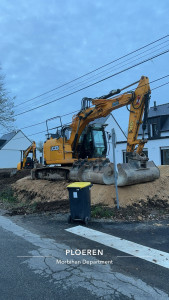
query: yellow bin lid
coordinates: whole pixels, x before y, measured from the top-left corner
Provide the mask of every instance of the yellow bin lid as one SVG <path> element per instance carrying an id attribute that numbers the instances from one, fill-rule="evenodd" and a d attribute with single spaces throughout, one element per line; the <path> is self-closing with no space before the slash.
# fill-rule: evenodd
<path id="1" fill-rule="evenodd" d="M 80 188 L 81 189 L 86 187 L 92 184 L 90 183 L 92 182 L 75 182 L 70 184 L 66 187 L 69 188 Z"/>

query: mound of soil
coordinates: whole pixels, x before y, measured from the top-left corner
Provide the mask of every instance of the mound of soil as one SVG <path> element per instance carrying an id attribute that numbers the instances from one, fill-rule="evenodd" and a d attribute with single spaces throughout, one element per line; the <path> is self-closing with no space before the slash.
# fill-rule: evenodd
<path id="1" fill-rule="evenodd" d="M 26 176 L 28 177 L 23 178 L 12 184 L 12 187 L 19 201 L 23 203 L 45 202 L 49 202 L 61 200 L 68 199 L 68 193 L 67 188 L 68 182 L 64 181 L 58 181 L 38 180 L 31 180 L 30 176 Z"/>
<path id="2" fill-rule="evenodd" d="M 68 199 L 69 195 L 68 194 L 67 186 L 70 182 L 63 181 L 59 181 L 35 180 L 31 180 L 30 177 L 26 177 L 19 180 L 15 182 L 12 186 L 19 200 L 23 202 L 35 202 L 42 201 L 40 202 L 50 201 L 48 202 L 59 200 Z M 169 203 L 169 187 L 168 183 L 169 177 L 169 166 L 160 166 L 160 178 L 152 182 L 138 184 L 130 186 L 120 187 L 118 189 L 120 207 L 125 207 L 131 205 L 140 201 L 148 201 L 149 199 L 164 200 Z M 116 207 L 116 197 L 115 188 L 112 184 L 110 186 L 94 184 L 91 189 L 91 201 L 93 205 L 100 204 L 107 205 L 111 207 Z"/>
<path id="3" fill-rule="evenodd" d="M 30 175 L 30 170 L 28 169 L 26 170 L 22 170 L 18 172 L 17 172 L 11 176 L 10 175 L 10 171 L 6 170 L 1 170 L 0 173 L 0 192 L 4 191 L 5 190 L 9 187 L 10 187 L 10 185 L 14 183 L 20 179 L 25 177 L 26 176 Z"/>
<path id="4" fill-rule="evenodd" d="M 91 189 L 91 202 L 93 206 L 101 205 L 113 209 L 112 213 L 116 219 L 143 219 L 159 215 L 159 213 L 165 214 L 169 213 L 169 187 L 168 183 L 169 177 L 169 166 L 160 166 L 160 178 L 152 182 L 144 183 L 131 186 L 121 187 L 118 188 L 120 210 L 116 212 L 116 198 L 115 187 L 112 185 L 110 186 L 94 184 Z M 11 186 L 18 200 L 22 205 L 23 207 L 13 208 L 13 214 L 20 214 L 32 212 L 36 212 L 53 211 L 58 212 L 65 211 L 65 212 L 69 210 L 69 203 L 68 199 L 69 197 L 67 187 L 69 183 L 68 181 L 58 181 L 36 180 L 31 180 L 29 170 L 24 170 L 22 174 L 19 172 L 12 177 L 0 180 Z"/>

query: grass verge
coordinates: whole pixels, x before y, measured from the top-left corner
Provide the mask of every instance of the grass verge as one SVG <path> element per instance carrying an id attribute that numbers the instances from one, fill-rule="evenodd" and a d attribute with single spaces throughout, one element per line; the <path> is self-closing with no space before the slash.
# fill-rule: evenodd
<path id="1" fill-rule="evenodd" d="M 14 204 L 18 202 L 18 200 L 16 196 L 15 196 L 13 191 L 12 188 L 9 188 L 5 190 L 0 192 L 0 199 L 2 202 Z"/>
<path id="2" fill-rule="evenodd" d="M 91 207 L 91 217 L 96 218 L 110 218 L 114 216 L 115 214 L 115 209 L 109 207 L 103 206 L 101 204 L 99 205 L 95 205 Z"/>

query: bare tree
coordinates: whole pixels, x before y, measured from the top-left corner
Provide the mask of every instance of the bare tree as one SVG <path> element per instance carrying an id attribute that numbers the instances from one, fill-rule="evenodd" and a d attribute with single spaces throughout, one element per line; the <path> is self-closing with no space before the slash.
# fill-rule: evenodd
<path id="1" fill-rule="evenodd" d="M 42 157 L 42 164 L 43 162 L 43 144 L 45 144 L 41 141 L 39 141 L 36 147 L 39 152 L 41 153 Z"/>
<path id="2" fill-rule="evenodd" d="M 13 128 L 14 120 L 14 111 L 13 113 L 14 102 L 13 102 L 15 98 L 10 96 L 5 87 L 5 77 L 4 75 L 0 75 L 0 126 L 1 126 L 9 131 L 10 130 Z M 0 66 L 0 70 L 1 72 L 1 68 Z"/>
<path id="3" fill-rule="evenodd" d="M 37 147 L 36 145 L 37 150 L 41 153 L 43 153 L 43 141 L 39 141 Z"/>

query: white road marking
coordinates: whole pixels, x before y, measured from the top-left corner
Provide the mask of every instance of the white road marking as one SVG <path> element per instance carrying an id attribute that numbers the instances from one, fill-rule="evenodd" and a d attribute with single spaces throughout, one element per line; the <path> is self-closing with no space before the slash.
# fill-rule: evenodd
<path id="1" fill-rule="evenodd" d="M 127 240 L 104 233 L 91 229 L 81 226 L 77 226 L 72 228 L 66 229 L 66 231 L 99 243 L 112 248 L 128 254 L 132 256 L 140 258 L 155 264 L 169 269 L 169 253 L 164 252 L 159 250 L 144 246 Z"/>
<path id="2" fill-rule="evenodd" d="M 133 294 L 135 300 L 146 299 L 153 300 L 157 300 L 161 299 L 165 300 L 169 300 L 168 294 L 154 286 L 152 287 L 140 279 L 117 272 L 111 269 L 110 265 L 105 265 L 93 264 L 92 267 L 87 264 L 79 264 L 78 267 L 73 263 L 69 264 L 60 264 L 56 263 L 56 260 L 66 261 L 68 257 L 66 255 L 66 250 L 72 250 L 69 246 L 65 244 L 61 241 L 59 242 L 53 239 L 42 237 L 39 235 L 31 232 L 16 224 L 6 217 L 0 216 L 0 230 L 3 229 L 32 244 L 34 250 L 28 251 L 25 244 L 25 251 L 33 257 L 26 258 L 26 260 L 21 259 L 21 269 L 24 262 L 34 273 L 44 277 L 45 280 L 49 280 L 50 284 L 55 284 L 54 288 L 58 288 L 69 291 L 74 286 L 80 294 L 80 289 L 86 290 L 98 299 L 112 299 L 116 298 L 123 299 L 133 299 Z M 73 258 L 74 261 L 83 261 L 84 257 L 81 255 Z M 85 256 L 85 259 L 95 261 L 96 257 Z M 36 258 L 39 256 L 49 256 L 49 258 L 43 259 Z M 20 243 L 18 240 L 18 251 L 20 248 Z M 54 257 L 53 261 L 50 256 Z M 12 235 L 10 238 L 13 239 Z"/>

